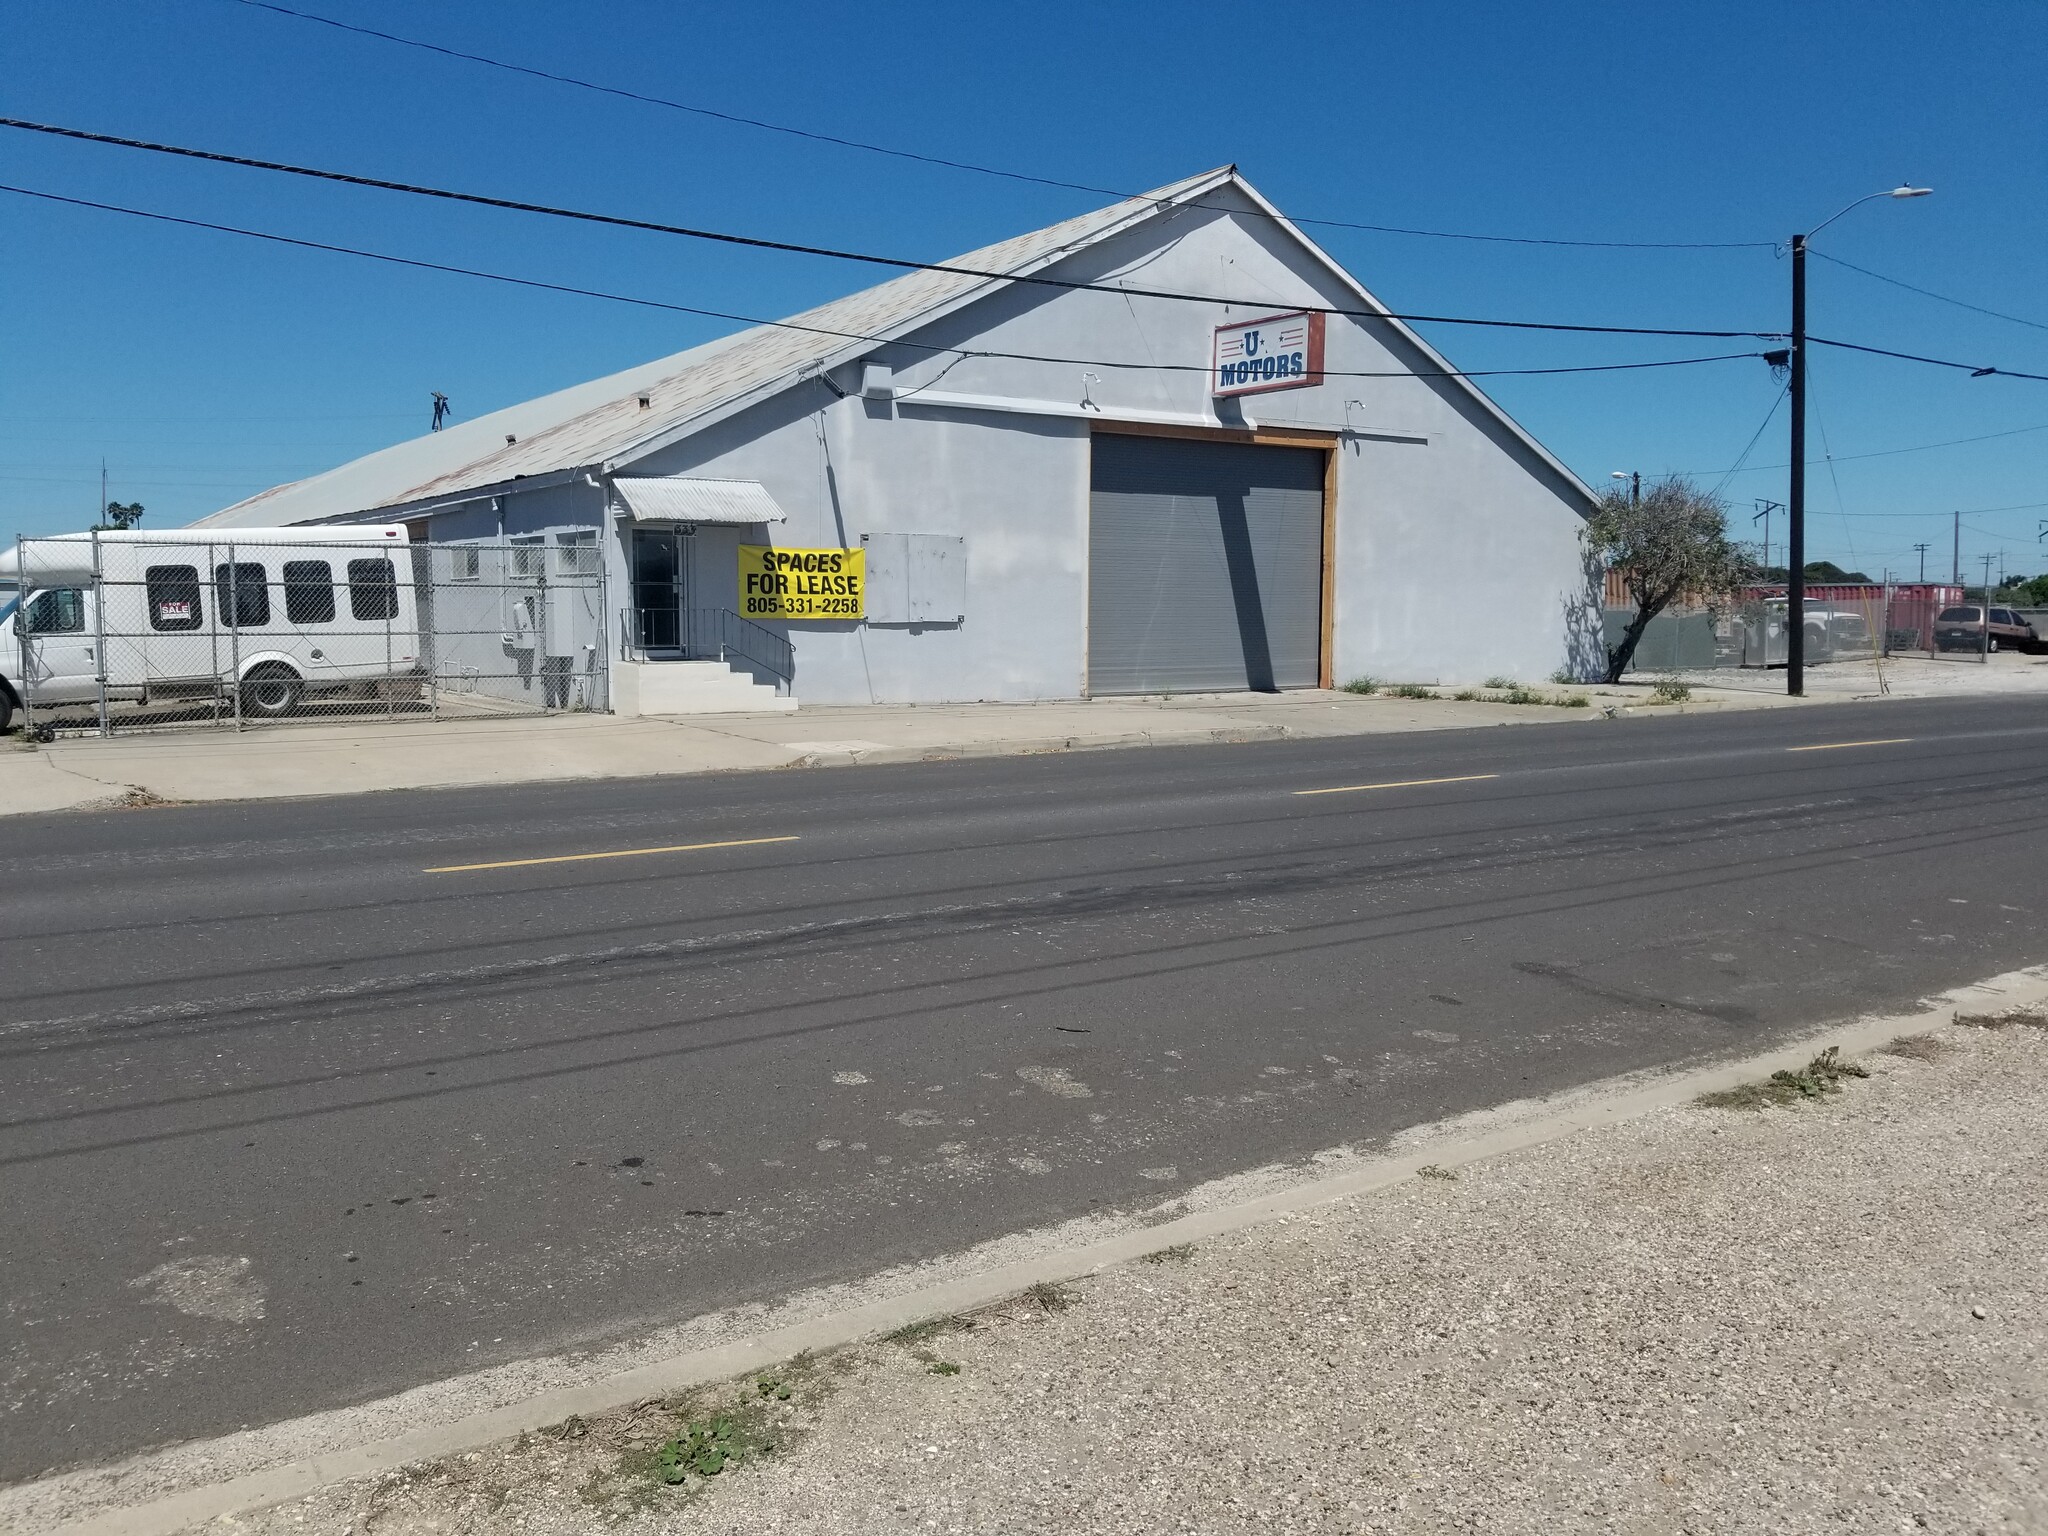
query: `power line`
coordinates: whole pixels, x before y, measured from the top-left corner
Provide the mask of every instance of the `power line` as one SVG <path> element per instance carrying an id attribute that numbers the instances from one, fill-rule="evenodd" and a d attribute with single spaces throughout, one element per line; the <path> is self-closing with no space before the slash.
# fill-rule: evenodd
<path id="1" fill-rule="evenodd" d="M 1809 249 L 1809 254 L 1867 277 L 1916 294 L 1969 311 L 2039 330 L 2048 331 L 2048 324 L 1999 311 L 1950 297 L 1880 273 L 1817 250 Z M 244 0 L 245 4 L 255 0 Z"/>
<path id="2" fill-rule="evenodd" d="M 0 192 L 301 248 L 368 259 L 399 266 L 745 324 L 826 336 L 841 340 L 895 345 L 931 353 L 1136 371 L 1210 372 L 1210 364 L 1182 364 L 1077 358 L 942 346 L 879 335 L 770 319 L 430 261 L 2 184 Z M 1631 363 L 1483 370 L 1409 370 L 1363 371 L 1323 370 L 1325 378 L 1471 378 L 1631 371 L 1758 358 L 1762 353 L 1751 352 Z"/>
<path id="3" fill-rule="evenodd" d="M 1732 467 L 1727 470 L 1710 490 L 1709 496 L 1718 496 L 1730 477 L 1739 471 L 1744 462 L 1774 418 L 1789 389 L 1789 379 L 1774 397 L 1766 415 Z"/>
<path id="4" fill-rule="evenodd" d="M 964 267 L 954 263 L 920 261 L 525 202 L 86 131 L 13 118 L 0 118 L 0 126 L 82 141 L 442 200 L 756 249 L 815 256 L 911 271 L 923 271 L 1066 290 L 1099 291 L 1128 296 L 1264 310 L 1272 308 L 1272 299 L 1229 298 Z M 1302 304 L 1298 310 L 1351 318 L 1559 332 L 1725 339 L 1779 339 L 1783 332 L 1615 326 L 1410 314 L 1381 310 L 1355 310 Z"/>
<path id="5" fill-rule="evenodd" d="M 1837 456 L 1836 462 L 1841 462 L 1899 455 L 1975 443 L 2048 430 L 2048 422 L 2032 426 L 1956 439 L 1884 450 Z M 1790 468 L 1786 463 L 1757 466 L 1738 466 L 1740 472 L 1762 472 Z M 1680 471 L 1686 474 L 1716 474 L 1737 472 L 1714 470 L 1710 471 Z M 1822 461 L 1809 459 L 1809 466 Z"/>
<path id="6" fill-rule="evenodd" d="M 1906 519 L 1950 517 L 1958 511 L 1963 515 L 1985 515 L 2016 511 L 2030 511 L 2048 507 L 2048 502 L 2042 502 L 1967 509 L 1940 508 L 1917 512 L 1862 512 L 1841 514 L 1853 518 Z"/>
<path id="7" fill-rule="evenodd" d="M 849 138 L 729 112 L 434 43 L 263 0 L 235 0 L 251 8 L 470 63 L 648 105 L 815 142 L 918 163 L 1024 183 L 1123 199 L 1145 196 L 1096 185 L 1027 173 Z M 1316 217 L 1300 217 L 1289 222 L 1366 232 L 1491 243 L 1580 248 L 1661 250 L 1730 250 L 1775 248 L 1772 241 L 1706 242 L 1657 242 L 1567 239 L 1483 234 L 1384 225 Z M 1217 210 L 1218 205 L 1195 203 L 1187 205 Z"/>
<path id="8" fill-rule="evenodd" d="M 1966 372 L 1975 377 L 1994 376 L 2048 382 L 2048 375 L 1953 361 L 1809 335 L 1807 340 L 1813 344 Z"/>

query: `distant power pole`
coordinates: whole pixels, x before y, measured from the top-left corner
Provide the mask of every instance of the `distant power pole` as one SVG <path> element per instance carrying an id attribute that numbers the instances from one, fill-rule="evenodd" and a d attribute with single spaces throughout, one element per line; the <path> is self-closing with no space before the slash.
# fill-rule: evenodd
<path id="1" fill-rule="evenodd" d="M 1919 583 L 1925 585 L 1926 555 L 1930 545 L 1924 541 L 1913 546 L 1919 556 Z"/>
<path id="2" fill-rule="evenodd" d="M 1953 513 L 1953 565 L 1952 584 L 1961 587 L 1960 568 L 1960 510 Z"/>

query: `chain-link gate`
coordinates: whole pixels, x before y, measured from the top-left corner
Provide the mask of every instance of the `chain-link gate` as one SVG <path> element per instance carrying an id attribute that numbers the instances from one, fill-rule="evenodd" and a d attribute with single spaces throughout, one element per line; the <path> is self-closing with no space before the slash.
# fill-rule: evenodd
<path id="1" fill-rule="evenodd" d="M 481 716 L 608 709 L 605 573 L 594 530 L 485 543 L 419 544 L 322 528 L 207 538 L 190 533 L 120 532 L 18 540 L 12 554 L 18 593 L 12 614 L 0 620 L 0 667 L 31 728 L 111 732 L 190 725 L 248 726 L 288 720 Z"/>

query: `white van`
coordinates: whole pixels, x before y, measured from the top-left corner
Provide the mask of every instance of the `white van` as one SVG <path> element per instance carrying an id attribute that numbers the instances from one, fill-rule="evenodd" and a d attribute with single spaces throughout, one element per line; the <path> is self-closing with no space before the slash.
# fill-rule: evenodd
<path id="1" fill-rule="evenodd" d="M 102 693 L 113 702 L 216 697 L 228 686 L 238 687 L 243 715 L 266 719 L 293 713 L 310 692 L 420 671 L 422 654 L 413 562 L 402 525 L 270 529 L 113 531 L 29 540 L 0 549 L 0 586 L 12 581 L 16 594 L 0 601 L 0 730 L 24 701 L 43 707 L 96 703 Z"/>

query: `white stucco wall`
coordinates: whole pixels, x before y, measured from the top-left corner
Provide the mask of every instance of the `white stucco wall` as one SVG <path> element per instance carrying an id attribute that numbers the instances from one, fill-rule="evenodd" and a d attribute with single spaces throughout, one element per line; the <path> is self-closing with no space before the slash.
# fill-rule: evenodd
<path id="1" fill-rule="evenodd" d="M 1053 267 L 1055 276 L 1260 300 L 1238 306 L 1015 285 L 955 313 L 869 355 L 894 367 L 897 401 L 846 398 L 815 378 L 707 426 L 633 464 L 629 472 L 759 479 L 790 515 L 768 534 L 780 546 L 859 546 L 863 532 L 957 534 L 966 540 L 968 611 L 959 625 L 792 623 L 797 696 L 807 704 L 1072 698 L 1085 690 L 1090 417 L 1201 416 L 1338 433 L 1334 675 L 1464 684 L 1499 673 L 1539 681 L 1570 661 L 1575 634 L 1598 634 L 1578 542 L 1580 494 L 1452 381 L 1412 376 L 1435 365 L 1385 323 L 1329 317 L 1323 384 L 1212 403 L 1207 374 L 1214 325 L 1309 304 L 1357 308 L 1357 299 L 1305 249 L 1262 217 L 1185 209 Z M 692 553 L 693 605 L 737 608 L 733 530 L 703 528 Z M 566 487 L 563 493 L 508 498 L 506 532 L 519 533 L 590 505 Z M 1074 414 L 1013 414 L 944 404 L 945 396 L 1002 397 Z M 616 608 L 628 603 L 623 539 L 607 540 Z M 932 347 L 1100 360 L 1099 367 L 931 351 Z M 859 364 L 833 374 L 838 390 L 858 389 Z"/>

